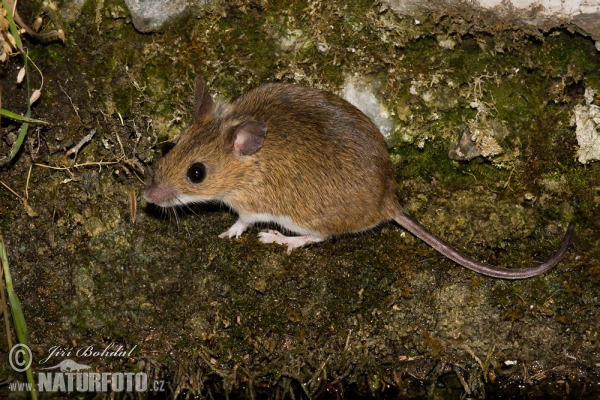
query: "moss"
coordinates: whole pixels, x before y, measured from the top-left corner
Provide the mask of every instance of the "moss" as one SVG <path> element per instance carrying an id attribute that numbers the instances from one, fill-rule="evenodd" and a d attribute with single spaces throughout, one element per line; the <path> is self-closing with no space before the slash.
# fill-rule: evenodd
<path id="1" fill-rule="evenodd" d="M 393 150 L 393 154 L 399 156 L 399 162 L 395 164 L 396 174 L 396 181 L 403 182 L 417 178 L 421 178 L 427 181 L 438 179 L 449 185 L 454 185 L 457 189 L 471 183 L 473 179 L 473 174 L 484 179 L 488 178 L 491 175 L 495 176 L 499 173 L 485 161 L 480 159 L 476 159 L 469 163 L 459 162 L 448 159 L 447 154 L 447 149 L 441 146 L 428 144 L 422 149 L 415 148 L 415 146 L 407 145 L 399 147 Z"/>
<path id="2" fill-rule="evenodd" d="M 66 62 L 65 57 L 64 46 L 60 43 L 52 43 L 42 47 L 34 46 L 30 47 L 30 56 L 34 61 L 39 60 L 43 60 L 48 63 L 53 64 L 61 64 Z"/>
<path id="3" fill-rule="evenodd" d="M 598 280 L 596 233 L 600 227 L 599 163 L 581 166 L 572 160 L 577 145 L 569 119 L 571 107 L 581 100 L 581 88 L 600 83 L 598 54 L 589 40 L 563 31 L 539 41 L 509 29 L 491 36 L 459 26 L 453 19 L 422 18 L 420 26 L 362 0 L 345 2 L 280 2 L 262 5 L 229 3 L 198 18 L 187 16 L 162 34 L 137 34 L 125 18 L 110 16 L 113 7 L 125 7 L 122 1 L 106 2 L 101 24 L 95 24 L 97 2 L 86 2 L 81 19 L 68 28 L 72 45 L 32 46 L 32 53 L 44 72 L 49 90 L 44 105 L 33 110 L 53 124 L 40 134 L 49 152 L 38 154 L 42 163 L 70 165 L 62 151 L 77 142 L 85 130 L 98 129 L 97 137 L 78 155 L 78 161 L 117 160 L 122 155 L 114 133 L 118 132 L 127 156 L 158 152 L 155 144 L 179 131 L 191 119 L 192 83 L 196 73 L 206 77 L 215 96 L 226 100 L 266 81 L 293 82 L 337 90 L 348 74 L 372 75 L 383 80 L 382 94 L 410 141 L 400 138 L 391 150 L 400 191 L 406 205 L 425 225 L 475 258 L 509 267 L 529 266 L 553 252 L 563 233 L 559 223 L 572 218 L 583 222 L 577 230 L 579 240 L 593 248 L 590 252 L 575 247 L 554 271 L 529 281 L 506 283 L 478 277 L 447 260 L 394 224 L 357 236 L 339 238 L 287 254 L 283 248 L 259 244 L 256 227 L 237 240 L 220 240 L 216 236 L 236 220 L 225 210 L 198 207 L 175 218 L 156 219 L 151 209 L 139 210 L 137 224 L 131 224 L 128 194 L 144 191 L 130 164 L 67 171 L 33 170 L 40 183 L 30 187 L 30 196 L 42 213 L 33 232 L 17 201 L 0 188 L 3 233 L 19 247 L 11 250 L 31 330 L 47 344 L 69 332 L 69 340 L 96 341 L 121 336 L 143 348 L 142 355 L 172 371 L 184 371 L 178 384 L 187 385 L 187 376 L 226 376 L 216 380 L 219 386 L 280 385 L 292 375 L 314 398 L 338 377 L 370 395 L 393 384 L 406 388 L 413 375 L 461 388 L 457 381 L 435 370 L 435 365 L 452 365 L 473 388 L 481 373 L 460 366 L 475 364 L 465 344 L 483 361 L 487 353 L 494 363 L 520 358 L 526 367 L 509 371 L 511 381 L 525 381 L 522 370 L 534 365 L 547 372 L 564 365 L 564 353 L 574 354 L 565 374 L 577 375 L 598 349 L 598 331 L 589 324 L 599 316 L 594 297 Z M 469 120 L 501 122 L 509 133 L 499 143 L 512 157 L 500 164 L 494 156 L 459 162 L 448 159 L 448 150 Z M 301 29 L 304 43 L 293 51 L 282 51 L 277 40 L 286 29 Z M 11 186 L 24 181 L 29 166 L 21 160 L 3 176 Z M 448 35 L 458 43 L 454 50 L 441 49 L 435 37 Z M 56 82 L 61 82 L 79 111 L 78 116 Z M 487 104 L 485 112 L 471 104 L 477 101 Z M 524 350 L 538 347 L 544 356 Z M 51 207 L 42 206 L 50 191 Z M 122 113 L 123 126 L 113 111 Z"/>

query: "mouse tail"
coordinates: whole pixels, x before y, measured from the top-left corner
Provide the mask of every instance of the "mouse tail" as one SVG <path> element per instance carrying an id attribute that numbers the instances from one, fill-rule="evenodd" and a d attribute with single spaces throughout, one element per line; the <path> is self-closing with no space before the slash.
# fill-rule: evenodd
<path id="1" fill-rule="evenodd" d="M 497 267 L 472 259 L 449 245 L 431 232 L 418 222 L 413 219 L 402 212 L 400 212 L 394 219 L 397 223 L 417 237 L 425 242 L 445 256 L 466 268 L 484 275 L 496 278 L 511 280 L 524 279 L 536 276 L 549 270 L 561 261 L 565 254 L 571 242 L 575 223 L 570 222 L 560 247 L 553 257 L 538 266 L 528 268 L 516 269 L 509 269 Z"/>

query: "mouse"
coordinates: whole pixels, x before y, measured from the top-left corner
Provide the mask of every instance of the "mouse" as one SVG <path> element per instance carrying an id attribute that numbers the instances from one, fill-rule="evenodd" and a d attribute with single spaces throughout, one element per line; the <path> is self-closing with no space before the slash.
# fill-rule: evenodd
<path id="1" fill-rule="evenodd" d="M 155 164 L 143 198 L 148 202 L 164 208 L 195 203 L 216 202 L 227 206 L 240 217 L 220 238 L 239 238 L 252 224 L 277 224 L 290 237 L 274 229 L 259 233 L 260 242 L 287 245 L 287 252 L 306 245 L 349 234 L 368 231 L 388 221 L 393 221 L 459 265 L 489 277 L 512 280 L 529 278 L 546 272 L 562 260 L 571 242 L 575 224 L 570 222 L 559 249 L 550 259 L 536 266 L 514 269 L 495 266 L 475 260 L 448 244 L 404 212 L 398 194 L 391 161 L 385 139 L 376 126 L 364 113 L 339 96 L 323 90 L 294 84 L 268 83 L 251 90 L 230 102 L 213 101 L 204 78 L 197 76 L 195 81 L 192 123 L 182 131 Z"/>

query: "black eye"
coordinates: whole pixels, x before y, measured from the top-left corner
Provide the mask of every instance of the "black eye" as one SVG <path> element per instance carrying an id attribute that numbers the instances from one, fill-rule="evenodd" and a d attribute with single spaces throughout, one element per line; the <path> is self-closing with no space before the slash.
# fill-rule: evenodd
<path id="1" fill-rule="evenodd" d="M 192 164 L 189 168 L 187 172 L 187 176 L 191 183 L 199 183 L 203 181 L 205 179 L 206 175 L 206 168 L 204 164 L 202 163 L 197 162 L 197 163 Z"/>
<path id="2" fill-rule="evenodd" d="M 175 145 L 176 144 L 170 142 L 165 144 L 164 144 L 161 149 L 161 152 L 162 156 L 165 156 Z"/>

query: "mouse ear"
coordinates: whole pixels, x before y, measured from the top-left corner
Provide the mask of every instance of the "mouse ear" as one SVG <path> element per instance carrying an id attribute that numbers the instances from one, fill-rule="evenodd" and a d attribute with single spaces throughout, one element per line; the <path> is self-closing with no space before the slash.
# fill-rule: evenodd
<path id="1" fill-rule="evenodd" d="M 194 122 L 198 122 L 203 119 L 207 115 L 212 113 L 214 107 L 214 103 L 208 91 L 207 86 L 205 82 L 201 76 L 197 76 L 195 80 L 194 108 Z"/>
<path id="2" fill-rule="evenodd" d="M 239 157 L 252 154 L 258 151 L 262 146 L 267 133 L 267 125 L 264 121 L 248 120 L 235 127 L 229 137 L 225 142 L 225 147 L 226 151 L 233 151 L 236 157 Z"/>

